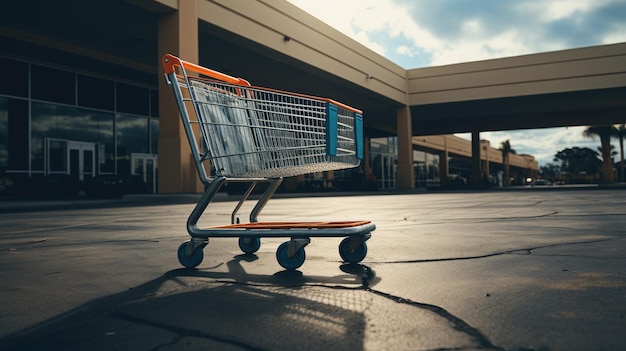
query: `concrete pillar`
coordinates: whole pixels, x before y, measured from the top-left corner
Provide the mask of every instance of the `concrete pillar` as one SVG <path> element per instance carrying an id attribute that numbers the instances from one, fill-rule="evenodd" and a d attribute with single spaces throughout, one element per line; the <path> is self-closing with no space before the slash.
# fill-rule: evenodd
<path id="1" fill-rule="evenodd" d="M 159 177 L 158 189 L 160 193 L 203 192 L 203 187 L 198 177 L 189 146 L 171 88 L 166 84 L 164 79 L 159 79 L 159 139 L 158 143 Z M 162 15 L 159 19 L 158 38 L 158 45 L 160 76 L 163 77 L 163 70 L 160 63 L 161 56 L 170 53 L 190 62 L 198 63 L 199 56 L 198 37 L 198 14 L 197 1 L 178 1 L 178 11 Z"/>
<path id="2" fill-rule="evenodd" d="M 397 131 L 398 149 L 396 175 L 396 187 L 399 189 L 411 189 L 415 188 L 413 161 L 412 129 L 411 112 L 409 106 L 404 106 L 397 111 Z"/>
<path id="3" fill-rule="evenodd" d="M 335 186 L 334 182 L 335 176 L 334 171 L 330 170 L 332 171 L 328 171 L 324 172 L 325 180 L 325 188 L 333 189 Z"/>
<path id="4" fill-rule="evenodd" d="M 487 140 L 482 140 L 481 143 L 481 159 L 483 159 L 483 164 L 482 171 L 487 175 L 491 174 L 490 173 L 490 164 L 489 160 L 490 156 L 489 154 L 490 148 L 490 142 Z"/>
<path id="5" fill-rule="evenodd" d="M 471 183 L 472 187 L 477 188 L 482 187 L 481 160 L 480 150 L 481 151 L 480 135 L 479 131 L 472 131 L 472 172 Z"/>
<path id="6" fill-rule="evenodd" d="M 361 167 L 363 167 L 363 170 L 367 178 L 368 177 L 373 174 L 371 167 L 370 152 L 370 137 L 364 136 L 364 155 L 363 159 L 361 163 Z"/>
<path id="7" fill-rule="evenodd" d="M 439 153 L 440 157 L 439 164 L 440 184 L 441 188 L 447 186 L 448 182 L 449 172 L 449 168 L 448 159 L 449 157 L 447 141 L 447 136 L 444 136 L 444 150 Z"/>

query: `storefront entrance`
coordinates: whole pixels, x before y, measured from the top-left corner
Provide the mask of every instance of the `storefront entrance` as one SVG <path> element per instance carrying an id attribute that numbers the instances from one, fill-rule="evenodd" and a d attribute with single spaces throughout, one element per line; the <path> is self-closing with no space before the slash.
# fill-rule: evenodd
<path id="1" fill-rule="evenodd" d="M 141 177 L 147 186 L 149 192 L 156 193 L 157 189 L 157 170 L 158 166 L 156 154 L 132 153 L 131 156 L 131 173 L 132 175 Z"/>
<path id="2" fill-rule="evenodd" d="M 56 174 L 65 174 L 69 175 L 77 181 L 82 182 L 89 178 L 95 177 L 96 173 L 96 143 L 48 138 L 45 141 L 45 175 Z"/>
<path id="3" fill-rule="evenodd" d="M 372 162 L 372 170 L 376 178 L 377 184 L 377 188 L 382 190 L 386 190 L 395 189 L 396 175 L 396 156 L 392 154 L 380 154 L 375 156 Z"/>

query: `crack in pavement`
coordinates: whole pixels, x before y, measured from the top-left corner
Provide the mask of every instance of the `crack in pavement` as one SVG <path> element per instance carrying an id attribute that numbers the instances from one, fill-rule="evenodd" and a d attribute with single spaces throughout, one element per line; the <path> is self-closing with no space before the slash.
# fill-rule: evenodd
<path id="1" fill-rule="evenodd" d="M 519 254 L 528 255 L 533 254 L 535 250 L 546 248 L 570 245 L 586 244 L 593 243 L 611 241 L 618 238 L 607 238 L 605 239 L 600 239 L 585 241 L 552 244 L 520 249 L 509 250 L 480 255 L 460 257 L 441 258 L 429 259 L 404 260 L 394 261 L 368 261 L 369 264 L 394 264 L 417 263 L 439 262 L 452 261 L 472 260 L 477 259 L 487 258 L 504 255 Z"/>
<path id="2" fill-rule="evenodd" d="M 475 203 L 471 204 L 462 206 L 450 207 L 445 207 L 433 209 L 425 213 L 426 215 L 430 215 L 435 213 L 437 212 L 454 210 L 471 208 L 469 209 L 482 208 L 495 203 L 492 201 L 485 201 L 487 202 Z M 528 207 L 532 207 L 537 206 L 548 200 L 540 200 L 534 202 L 527 205 Z M 497 203 L 496 207 L 499 207 L 500 203 Z"/>
<path id="3" fill-rule="evenodd" d="M 454 329 L 472 337 L 480 347 L 479 349 L 504 351 L 505 349 L 492 344 L 488 337 L 482 333 L 477 329 L 473 327 L 463 320 L 449 312 L 445 309 L 439 306 L 423 303 L 400 297 L 377 290 L 369 288 L 364 289 L 372 293 L 390 300 L 403 304 L 407 304 L 414 307 L 427 310 L 438 315 L 451 323 Z"/>
<path id="4" fill-rule="evenodd" d="M 430 304 L 415 301 L 371 288 L 379 279 L 371 268 L 358 264 L 342 265 L 342 271 L 352 274 L 361 279 L 360 285 L 354 286 L 321 283 L 303 282 L 287 285 L 279 283 L 262 283 L 247 281 L 233 281 L 228 279 L 210 278 L 210 282 L 235 286 L 262 288 L 301 288 L 305 287 L 351 291 L 363 291 L 396 303 L 406 305 L 435 314 L 449 323 L 454 330 L 468 336 L 475 344 L 469 349 L 503 351 L 504 349 L 493 344 L 486 335 L 460 318 L 451 313 L 442 307 Z M 158 350 L 164 347 L 176 345 L 186 337 L 195 337 L 223 343 L 251 350 L 262 350 L 257 345 L 253 345 L 231 338 L 227 338 L 198 330 L 180 327 L 130 315 L 120 311 L 109 311 L 109 315 L 124 321 L 161 329 L 174 333 L 175 337 L 167 343 L 156 346 L 151 350 Z M 454 350 L 462 350 L 466 348 L 455 348 Z M 246 278 L 241 276 L 237 279 Z M 441 350 L 452 350 L 446 348 Z"/>
<path id="5" fill-rule="evenodd" d="M 94 241 L 75 242 L 67 243 L 52 243 L 53 241 L 46 238 L 42 238 L 44 239 L 19 242 L 0 243 L 0 246 L 4 245 L 9 247 L 8 251 L 15 251 L 27 249 L 38 249 L 36 250 L 53 249 L 62 247 L 85 246 L 89 246 L 102 244 L 139 243 L 159 243 L 160 239 L 118 239 Z M 37 244 L 45 244 L 46 245 L 34 245 Z"/>
<path id="6" fill-rule="evenodd" d="M 155 351 L 163 347 L 174 345 L 181 341 L 182 338 L 189 337 L 194 337 L 207 339 L 240 347 L 250 350 L 263 350 L 255 346 L 234 340 L 221 337 L 196 330 L 178 327 L 141 318 L 136 317 L 120 312 L 113 311 L 108 313 L 109 315 L 124 321 L 169 331 L 176 335 L 172 341 L 168 343 L 156 346 L 151 349 Z"/>
<path id="7" fill-rule="evenodd" d="M 314 287 L 326 289 L 356 291 L 364 291 L 394 302 L 414 307 L 419 309 L 428 311 L 444 319 L 451 325 L 453 329 L 471 338 L 475 344 L 474 349 L 503 351 L 503 348 L 493 344 L 485 334 L 462 319 L 451 313 L 443 307 L 416 301 L 372 288 L 378 279 L 373 269 L 359 264 L 343 265 L 341 270 L 362 279 L 359 286 L 305 282 L 301 282 L 287 285 L 279 283 L 258 283 L 240 280 L 246 278 L 246 272 L 239 272 L 235 281 L 229 279 L 211 278 L 211 282 L 223 284 L 265 288 L 274 287 L 299 288 L 304 287 Z M 250 350 L 260 350 L 258 346 L 250 344 L 230 338 L 226 338 L 196 330 L 178 327 L 137 317 L 118 311 L 110 314 L 125 321 L 162 329 L 172 332 L 176 335 L 170 342 L 156 346 L 151 350 L 158 350 L 164 347 L 175 345 L 186 337 L 196 337 L 228 344 Z M 372 264 L 395 264 L 437 262 L 478 259 L 506 255 L 517 254 L 530 255 L 535 250 L 544 248 L 602 242 L 613 240 L 613 238 L 554 244 L 497 252 L 488 254 L 465 257 L 377 262 L 368 262 Z"/>
<path id="8" fill-rule="evenodd" d="M 413 226 L 418 225 L 448 224 L 451 222 L 461 221 L 466 222 L 470 221 L 478 223 L 486 223 L 499 221 L 516 220 L 521 220 L 541 218 L 553 216 L 559 214 L 560 213 L 557 211 L 531 216 L 522 216 L 500 217 L 462 217 L 448 218 L 430 222 L 425 222 L 420 218 L 420 223 L 411 223 L 417 221 L 416 219 L 410 219 L 410 217 L 406 217 L 403 219 L 390 221 L 390 222 L 397 223 L 405 222 Z"/>
<path id="9" fill-rule="evenodd" d="M 363 287 L 330 286 L 322 284 L 305 284 L 301 286 L 349 290 L 362 290 L 392 301 L 401 304 L 406 304 L 421 309 L 429 311 L 441 317 L 450 323 L 454 330 L 469 336 L 475 341 L 478 348 L 473 347 L 470 349 L 483 350 L 505 351 L 505 349 L 497 346 L 492 343 L 487 336 L 460 318 L 456 316 L 439 306 L 423 303 L 400 297 L 377 290 L 368 287 L 367 279 L 363 278 Z M 244 348 L 251 350 L 264 350 L 257 346 L 231 339 L 223 338 L 219 336 L 191 329 L 181 328 L 175 326 L 135 317 L 129 315 L 121 312 L 109 312 L 110 316 L 120 319 L 124 321 L 161 329 L 174 333 L 176 335 L 171 342 L 156 346 L 150 350 L 156 351 L 163 347 L 177 345 L 184 337 L 193 337 L 202 338 Z M 238 282 L 233 284 L 248 286 L 258 286 L 261 284 L 245 283 Z M 272 287 L 275 285 L 262 285 L 266 287 Z M 449 350 L 447 348 L 438 350 Z"/>

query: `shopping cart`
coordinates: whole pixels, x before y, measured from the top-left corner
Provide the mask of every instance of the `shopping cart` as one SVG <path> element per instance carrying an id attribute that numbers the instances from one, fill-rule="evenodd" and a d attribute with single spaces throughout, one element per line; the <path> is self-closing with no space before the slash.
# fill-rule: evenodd
<path id="1" fill-rule="evenodd" d="M 284 177 L 357 167 L 363 157 L 362 112 L 333 100 L 253 86 L 246 81 L 184 61 L 168 53 L 162 60 L 167 82 L 172 87 L 200 180 L 205 186 L 204 193 L 188 218 L 187 230 L 192 239 L 181 244 L 178 250 L 178 259 L 183 266 L 190 268 L 198 266 L 203 261 L 204 251 L 210 237 L 239 237 L 239 247 L 244 253 L 251 254 L 259 250 L 262 237 L 285 237 L 291 239 L 278 247 L 276 254 L 279 264 L 286 269 L 296 269 L 306 261 L 304 247 L 309 244 L 311 237 L 344 237 L 339 246 L 339 253 L 344 262 L 357 263 L 363 260 L 368 252 L 366 243 L 376 226 L 370 221 L 316 222 L 258 222 L 258 216 L 281 183 Z M 198 221 L 220 189 L 226 182 L 246 182 L 251 183 L 231 214 L 231 224 L 199 229 Z M 238 212 L 259 182 L 268 182 L 267 187 L 250 212 L 249 223 L 240 223 Z"/>

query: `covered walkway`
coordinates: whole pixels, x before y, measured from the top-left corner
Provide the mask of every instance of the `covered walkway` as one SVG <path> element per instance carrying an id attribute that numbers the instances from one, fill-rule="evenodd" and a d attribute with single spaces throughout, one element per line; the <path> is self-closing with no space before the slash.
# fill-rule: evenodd
<path id="1" fill-rule="evenodd" d="M 159 117 L 158 156 L 160 168 L 158 190 L 164 193 L 201 191 L 171 93 L 165 85 L 159 61 L 163 53 L 172 53 L 184 59 L 232 75 L 242 77 L 257 85 L 333 98 L 363 110 L 366 138 L 393 136 L 398 138 L 396 184 L 399 189 L 415 187 L 412 150 L 421 147 L 414 137 L 469 132 L 473 134 L 472 155 L 480 155 L 480 132 L 487 131 L 615 123 L 624 122 L 626 112 L 626 43 L 435 67 L 406 70 L 347 37 L 286 1 L 280 0 L 235 1 L 117 0 L 75 3 L 71 12 L 50 2 L 27 0 L 11 2 L 0 14 L 0 55 L 6 57 L 149 87 L 159 93 L 152 100 Z M 480 157 L 473 157 L 473 172 L 480 174 Z M 32 14 L 36 21 L 28 21 L 24 14 Z"/>

